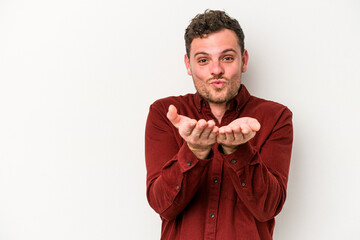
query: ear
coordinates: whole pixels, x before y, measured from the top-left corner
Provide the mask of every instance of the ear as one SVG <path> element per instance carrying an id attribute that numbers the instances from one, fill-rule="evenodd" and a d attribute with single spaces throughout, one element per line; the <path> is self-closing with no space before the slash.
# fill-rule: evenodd
<path id="1" fill-rule="evenodd" d="M 249 59 L 249 56 L 247 50 L 245 49 L 242 55 L 242 65 L 241 70 L 242 72 L 246 72 L 247 68 L 247 64 Z"/>
<path id="2" fill-rule="evenodd" d="M 185 67 L 186 65 L 188 75 L 192 75 L 191 71 L 190 62 L 189 58 L 188 57 L 186 53 L 184 57 Z"/>

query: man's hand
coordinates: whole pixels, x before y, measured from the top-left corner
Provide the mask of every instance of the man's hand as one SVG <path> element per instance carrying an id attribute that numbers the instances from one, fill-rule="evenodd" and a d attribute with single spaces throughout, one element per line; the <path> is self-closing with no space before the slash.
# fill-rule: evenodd
<path id="1" fill-rule="evenodd" d="M 212 147 L 216 142 L 217 136 L 219 129 L 215 124 L 214 120 L 206 121 L 203 118 L 198 121 L 182 115 L 179 115 L 175 106 L 170 105 L 168 110 L 167 117 L 170 121 L 179 131 L 180 136 L 186 141 L 189 148 L 195 155 L 198 159 L 206 159 L 210 152 Z"/>
<path id="2" fill-rule="evenodd" d="M 251 139 L 255 136 L 256 132 L 260 130 L 260 124 L 256 119 L 248 117 L 242 117 L 244 118 L 239 118 L 231 122 L 229 125 L 221 127 L 218 134 L 217 141 L 221 146 L 225 154 L 230 154 L 236 151 L 239 146 L 240 145 L 245 143 Z"/>

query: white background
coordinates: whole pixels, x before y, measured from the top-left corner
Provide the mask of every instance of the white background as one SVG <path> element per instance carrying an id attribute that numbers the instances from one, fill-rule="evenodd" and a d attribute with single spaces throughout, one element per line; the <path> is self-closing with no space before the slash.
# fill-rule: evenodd
<path id="1" fill-rule="evenodd" d="M 298 239 L 360 239 L 360 138 L 359 94 L 360 90 L 360 2 L 356 0 L 246 1 L 237 0 L 227 1 L 120 1 L 116 0 L 88 1 L 77 0 L 51 1 L 46 0 L 20 1 L 0 0 L 0 240 L 35 239 L 39 240 L 78 239 L 160 239 L 160 218 L 148 205 L 145 196 L 144 130 L 149 105 L 158 98 L 195 92 L 191 78 L 187 76 L 183 62 L 184 48 L 183 33 L 191 18 L 208 8 L 225 10 L 233 17 L 237 18 L 244 29 L 250 60 L 247 73 L 243 75 L 245 84 L 253 95 L 280 102 L 288 106 L 294 113 L 294 144 L 286 204 L 277 219 L 274 238 L 279 240 Z"/>

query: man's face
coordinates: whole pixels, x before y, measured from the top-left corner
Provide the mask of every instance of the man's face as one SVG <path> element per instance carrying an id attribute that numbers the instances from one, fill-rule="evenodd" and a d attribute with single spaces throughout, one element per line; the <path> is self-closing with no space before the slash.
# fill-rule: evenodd
<path id="1" fill-rule="evenodd" d="M 247 67 L 248 55 L 246 49 L 241 56 L 241 51 L 236 34 L 232 30 L 224 29 L 216 33 L 212 33 L 205 37 L 193 39 L 190 49 L 190 56 L 185 55 L 185 63 L 188 74 L 192 76 L 196 90 L 203 98 L 209 102 L 218 104 L 227 103 L 237 95 L 240 85 L 241 73 L 246 71 Z"/>

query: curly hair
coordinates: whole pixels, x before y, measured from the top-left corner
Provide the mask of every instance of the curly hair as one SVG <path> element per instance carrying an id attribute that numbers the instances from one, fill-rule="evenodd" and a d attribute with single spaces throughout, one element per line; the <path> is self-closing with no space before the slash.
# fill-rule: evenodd
<path id="1" fill-rule="evenodd" d="M 244 51 L 244 34 L 242 29 L 240 25 L 237 20 L 230 17 L 223 11 L 217 10 L 205 10 L 204 14 L 199 14 L 194 17 L 191 21 L 188 27 L 186 28 L 184 37 L 185 39 L 186 52 L 188 57 L 190 57 L 190 48 L 192 40 L 199 37 L 202 38 L 207 36 L 207 35 L 215 32 L 219 32 L 220 30 L 227 29 L 234 31 L 238 38 L 238 42 L 241 49 L 241 53 L 245 52 Z"/>

